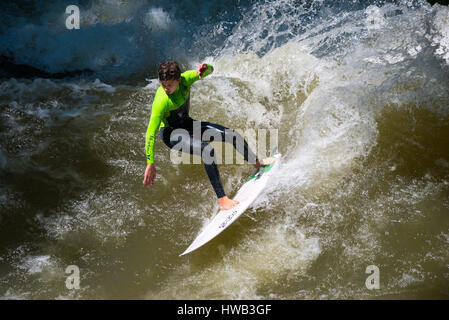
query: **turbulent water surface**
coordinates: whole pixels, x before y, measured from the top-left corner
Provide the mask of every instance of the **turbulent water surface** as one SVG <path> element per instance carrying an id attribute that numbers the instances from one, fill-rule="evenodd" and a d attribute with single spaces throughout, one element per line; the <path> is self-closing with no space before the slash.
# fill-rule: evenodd
<path id="1" fill-rule="evenodd" d="M 164 1 L 31 1 L 1 4 L 0 53 L 3 65 L 0 93 L 0 298 L 11 299 L 314 299 L 449 298 L 449 7 L 420 1 L 329 1 L 325 0 L 183 1 L 174 5 Z M 145 134 L 156 89 L 158 64 L 168 59 L 178 60 L 184 70 L 193 69 L 202 61 L 213 64 L 215 72 L 191 88 L 191 116 L 240 130 L 277 130 L 279 151 L 285 156 L 271 184 L 241 218 L 216 239 L 189 255 L 179 257 L 217 210 L 216 198 L 202 164 L 173 164 L 169 150 L 157 136 L 155 161 L 158 175 L 154 187 L 142 186 L 145 165 Z M 231 197 L 254 170 L 249 164 L 220 164 L 219 170 L 226 191 Z M 81 29 L 67 31 L 65 8 L 72 3 L 80 7 Z M 66 288 L 66 267 L 76 265 L 80 273 L 80 289 Z M 367 289 L 367 266 L 377 266 L 380 276 L 379 289 Z"/>

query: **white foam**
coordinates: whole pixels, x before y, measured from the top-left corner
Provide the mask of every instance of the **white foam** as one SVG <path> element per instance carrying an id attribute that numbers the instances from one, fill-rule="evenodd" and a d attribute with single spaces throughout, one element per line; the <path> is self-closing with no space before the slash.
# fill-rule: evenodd
<path id="1" fill-rule="evenodd" d="M 174 23 L 171 18 L 170 15 L 161 8 L 150 8 L 145 15 L 144 22 L 147 27 L 152 31 L 155 32 L 159 31 L 160 32 L 166 31 L 173 27 L 173 23 Z"/>
<path id="2" fill-rule="evenodd" d="M 382 10 L 378 7 L 374 5 L 369 5 L 365 10 L 365 12 L 367 16 L 365 19 L 365 23 L 369 30 L 370 29 L 379 29 L 383 28 L 386 24 L 387 22 L 383 14 Z"/>
<path id="3" fill-rule="evenodd" d="M 115 87 L 101 81 L 97 78 L 92 82 L 83 80 L 77 81 L 65 81 L 36 78 L 32 80 L 11 78 L 0 83 L 0 88 L 3 98 L 8 101 L 14 101 L 20 103 L 39 103 L 43 97 L 47 98 L 56 95 L 61 90 L 65 88 L 70 88 L 72 97 L 77 97 L 82 98 L 87 95 L 87 91 L 100 92 L 104 92 L 112 94 L 116 91 Z M 48 103 L 50 104 L 49 109 L 53 109 L 58 102 L 57 100 L 52 100 Z"/>
<path id="4" fill-rule="evenodd" d="M 107 24 L 111 25 L 130 21 L 138 12 L 142 8 L 146 5 L 146 0 L 135 0 L 130 2 L 119 0 L 108 0 L 106 1 L 92 1 L 88 9 L 83 9 L 80 13 L 82 26 L 92 26 L 99 23 Z"/>
<path id="5" fill-rule="evenodd" d="M 441 57 L 449 66 L 449 7 L 445 6 L 436 5 L 434 8 L 435 12 L 435 18 L 433 22 L 433 26 L 436 32 L 432 39 L 432 45 L 437 47 L 435 51 L 435 54 Z"/>
<path id="6" fill-rule="evenodd" d="M 32 292 L 18 292 L 18 290 L 13 288 L 8 288 L 5 293 L 1 298 L 0 296 L 0 300 L 25 300 L 30 299 L 31 293 Z"/>
<path id="7" fill-rule="evenodd" d="M 20 265 L 19 268 L 24 269 L 30 274 L 40 273 L 47 267 L 51 266 L 52 264 L 50 260 L 52 258 L 48 255 L 43 255 L 41 256 L 26 256 L 23 261 L 23 264 Z"/>

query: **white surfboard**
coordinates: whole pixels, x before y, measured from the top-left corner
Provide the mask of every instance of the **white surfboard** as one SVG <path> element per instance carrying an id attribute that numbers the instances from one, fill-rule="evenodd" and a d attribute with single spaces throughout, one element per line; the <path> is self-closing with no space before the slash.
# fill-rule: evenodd
<path id="1" fill-rule="evenodd" d="M 181 256 L 191 252 L 202 246 L 214 238 L 232 224 L 254 201 L 266 186 L 273 172 L 279 164 L 281 155 L 278 152 L 277 154 L 270 156 L 277 159 L 275 162 L 269 165 L 261 167 L 253 176 L 248 179 L 238 191 L 233 199 L 239 201 L 238 205 L 228 210 L 221 210 L 205 228 L 201 232 L 188 248 L 179 256 Z"/>

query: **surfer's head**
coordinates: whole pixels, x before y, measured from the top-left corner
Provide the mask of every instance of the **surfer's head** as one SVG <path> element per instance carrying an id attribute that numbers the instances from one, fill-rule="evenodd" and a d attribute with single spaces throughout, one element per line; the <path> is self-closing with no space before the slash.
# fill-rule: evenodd
<path id="1" fill-rule="evenodd" d="M 159 79 L 163 88 L 167 94 L 172 94 L 178 87 L 181 80 L 181 70 L 178 63 L 175 61 L 168 61 L 160 65 L 158 72 Z"/>

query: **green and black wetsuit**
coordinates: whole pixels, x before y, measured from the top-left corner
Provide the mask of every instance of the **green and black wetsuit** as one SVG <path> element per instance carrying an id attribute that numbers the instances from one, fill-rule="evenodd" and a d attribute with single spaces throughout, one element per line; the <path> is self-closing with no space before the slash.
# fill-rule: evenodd
<path id="1" fill-rule="evenodd" d="M 216 194 L 219 199 L 225 195 L 216 164 L 214 150 L 208 142 L 215 141 L 205 136 L 211 136 L 215 139 L 220 136 L 220 141 L 225 142 L 232 143 L 235 149 L 242 154 L 247 162 L 254 163 L 258 160 L 256 155 L 249 148 L 247 142 L 243 139 L 239 133 L 223 126 L 209 122 L 199 121 L 197 123 L 201 129 L 201 135 L 197 137 L 193 135 L 194 122 L 196 121 L 189 116 L 190 100 L 190 86 L 199 79 L 199 75 L 195 75 L 195 70 L 189 70 L 181 74 L 181 81 L 178 87 L 173 94 L 168 95 L 165 91 L 162 86 L 159 87 L 154 98 L 149 124 L 147 129 L 145 146 L 147 163 L 154 164 L 154 145 L 157 131 L 160 129 L 160 134 L 163 141 L 168 147 L 172 148 L 176 145 L 180 147 L 183 151 L 188 150 L 190 154 L 194 154 L 199 155 L 203 158 L 206 171 Z M 214 71 L 212 65 L 207 64 L 208 68 L 204 73 L 202 79 Z M 213 130 L 212 134 L 203 135 L 206 130 Z M 176 134 L 172 136 L 173 130 L 176 130 Z M 204 155 L 207 155 L 208 161 L 205 160 Z M 212 157 L 213 161 L 209 161 Z"/>

